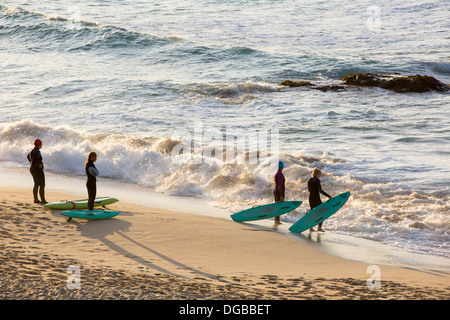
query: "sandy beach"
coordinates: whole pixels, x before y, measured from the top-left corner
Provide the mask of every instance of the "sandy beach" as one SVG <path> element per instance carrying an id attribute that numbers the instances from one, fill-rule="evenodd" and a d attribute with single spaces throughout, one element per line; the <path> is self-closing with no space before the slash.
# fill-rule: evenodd
<path id="1" fill-rule="evenodd" d="M 369 264 L 345 259 L 326 253 L 298 239 L 248 225 L 206 216 L 174 212 L 121 202 L 110 205 L 110 209 L 122 211 L 117 217 L 108 220 L 90 221 L 75 219 L 69 222 L 56 210 L 52 211 L 32 202 L 31 190 L 8 188 L 0 188 L 0 299 L 42 299 L 46 300 L 77 299 L 132 299 L 205 300 L 228 299 L 263 300 L 348 299 L 405 299 L 409 300 L 446 299 L 450 298 L 450 272 L 436 271 L 380 265 L 381 289 L 368 289 L 367 282 Z M 68 288 L 69 266 L 74 266 L 79 269 L 79 288 Z M 72 200 L 80 197 L 59 193 L 47 192 L 47 201 Z"/>

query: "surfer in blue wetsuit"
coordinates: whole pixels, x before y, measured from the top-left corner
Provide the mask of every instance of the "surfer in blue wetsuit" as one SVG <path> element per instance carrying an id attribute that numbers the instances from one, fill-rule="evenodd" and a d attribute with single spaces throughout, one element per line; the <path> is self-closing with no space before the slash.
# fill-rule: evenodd
<path id="1" fill-rule="evenodd" d="M 94 208 L 94 204 L 97 190 L 96 185 L 96 178 L 99 174 L 99 173 L 94 164 L 94 163 L 97 159 L 97 154 L 93 151 L 88 154 L 87 160 L 85 164 L 85 169 L 87 177 L 86 185 L 88 193 L 88 210 L 93 210 Z"/>
<path id="2" fill-rule="evenodd" d="M 313 171 L 312 176 L 308 181 L 308 190 L 310 194 L 309 197 L 309 201 L 311 210 L 313 209 L 322 203 L 320 196 L 321 193 L 331 199 L 332 197 L 324 191 L 322 189 L 320 179 L 322 173 L 320 169 L 316 168 Z M 317 231 L 324 232 L 322 228 L 322 226 L 323 222 L 321 222 L 318 227 Z M 310 231 L 315 231 L 311 226 Z"/>
<path id="3" fill-rule="evenodd" d="M 275 200 L 275 202 L 283 202 L 285 197 L 285 179 L 284 175 L 282 171 L 284 167 L 284 163 L 281 161 L 279 161 L 278 168 L 278 170 L 274 176 L 275 186 L 273 192 Z M 280 221 L 280 216 L 276 216 L 275 218 L 274 216 L 275 224 L 281 224 Z"/>
<path id="4" fill-rule="evenodd" d="M 34 143 L 35 148 L 29 153 L 28 152 L 27 158 L 30 163 L 30 172 L 33 178 L 34 184 L 33 191 L 34 203 L 46 204 L 44 188 L 45 188 L 45 180 L 43 160 L 41 155 L 40 150 L 42 146 L 42 142 L 40 139 L 36 139 Z M 39 202 L 38 196 L 38 191 L 40 196 L 41 200 Z"/>

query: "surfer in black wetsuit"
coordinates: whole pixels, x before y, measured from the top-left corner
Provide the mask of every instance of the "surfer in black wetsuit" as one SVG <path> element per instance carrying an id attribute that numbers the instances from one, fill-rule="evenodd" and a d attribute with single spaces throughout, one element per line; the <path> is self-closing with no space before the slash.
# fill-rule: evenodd
<path id="1" fill-rule="evenodd" d="M 285 177 L 282 171 L 284 167 L 284 163 L 281 161 L 279 161 L 278 168 L 278 170 L 274 176 L 274 178 L 275 186 L 273 192 L 275 200 L 276 203 L 281 202 L 283 202 L 285 198 Z M 277 216 L 273 218 L 276 225 L 277 225 L 281 224 L 280 220 L 280 216 Z"/>
<path id="2" fill-rule="evenodd" d="M 322 189 L 320 179 L 322 173 L 320 169 L 316 168 L 313 171 L 312 176 L 308 181 L 308 190 L 310 194 L 309 197 L 309 201 L 311 210 L 313 209 L 322 203 L 320 196 L 321 193 L 331 199 L 332 197 L 324 191 Z M 323 222 L 321 222 L 318 227 L 317 231 L 324 232 L 324 230 L 322 230 L 322 226 Z M 315 231 L 311 226 L 310 231 Z"/>
<path id="3" fill-rule="evenodd" d="M 30 172 L 33 178 L 34 184 L 33 191 L 34 203 L 46 204 L 44 189 L 45 187 L 45 180 L 43 160 L 40 151 L 41 146 L 42 148 L 42 142 L 40 139 L 36 139 L 34 143 L 35 148 L 32 151 L 28 153 L 27 158 L 30 163 Z M 41 200 L 39 202 L 38 196 L 38 190 Z"/>
<path id="4" fill-rule="evenodd" d="M 85 169 L 87 177 L 86 185 L 88 193 L 88 210 L 93 210 L 94 208 L 94 204 L 97 190 L 96 185 L 96 177 L 97 177 L 99 173 L 94 164 L 94 163 L 97 159 L 97 154 L 93 151 L 88 154 L 87 160 L 85 164 Z"/>

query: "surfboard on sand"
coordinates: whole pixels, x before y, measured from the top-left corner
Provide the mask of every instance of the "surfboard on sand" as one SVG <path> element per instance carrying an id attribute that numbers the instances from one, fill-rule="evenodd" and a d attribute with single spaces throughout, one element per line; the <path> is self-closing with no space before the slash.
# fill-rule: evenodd
<path id="1" fill-rule="evenodd" d="M 350 196 L 350 192 L 345 192 L 334 197 L 321 204 L 310 211 L 304 216 L 292 225 L 289 229 L 292 232 L 296 233 L 300 233 L 308 229 L 317 225 L 321 222 L 325 220 L 338 211 L 346 202 Z"/>
<path id="2" fill-rule="evenodd" d="M 119 211 L 103 210 L 72 210 L 68 211 L 64 211 L 59 214 L 69 217 L 68 221 L 69 221 L 73 218 L 78 218 L 90 220 L 95 220 L 106 219 L 111 218 L 116 216 L 120 213 Z"/>
<path id="3" fill-rule="evenodd" d="M 87 209 L 88 207 L 88 199 L 83 199 L 81 200 L 68 201 L 68 200 L 58 202 L 48 203 L 43 206 L 50 209 L 60 210 L 83 209 Z M 103 206 L 111 204 L 119 201 L 118 199 L 110 197 L 99 197 L 95 199 L 94 203 L 94 207 Z"/>
<path id="4" fill-rule="evenodd" d="M 238 212 L 231 215 L 232 220 L 236 222 L 249 221 L 265 219 L 270 218 L 284 214 L 289 212 L 295 209 L 301 205 L 303 201 L 286 201 L 282 202 L 274 203 L 255 207 Z"/>

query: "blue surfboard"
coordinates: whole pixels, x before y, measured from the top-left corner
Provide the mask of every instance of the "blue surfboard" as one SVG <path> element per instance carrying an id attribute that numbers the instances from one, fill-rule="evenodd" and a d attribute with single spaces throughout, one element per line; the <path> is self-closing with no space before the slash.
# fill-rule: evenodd
<path id="1" fill-rule="evenodd" d="M 317 225 L 331 216 L 339 210 L 346 202 L 350 196 L 350 192 L 345 192 L 334 197 L 321 204 L 310 211 L 304 216 L 292 225 L 289 229 L 292 232 L 296 233 L 300 233 L 308 229 Z"/>
<path id="2" fill-rule="evenodd" d="M 114 217 L 118 215 L 120 211 L 102 210 L 72 210 L 68 211 L 64 211 L 59 214 L 69 217 L 69 221 L 72 218 L 79 218 L 83 219 L 92 220 L 106 219 Z"/>
<path id="3" fill-rule="evenodd" d="M 301 205 L 303 201 L 285 201 L 283 202 L 273 203 L 265 205 L 255 207 L 238 212 L 231 215 L 232 220 L 236 222 L 249 221 L 259 220 L 264 219 L 270 218 L 284 214 L 289 212 L 295 209 Z"/>

